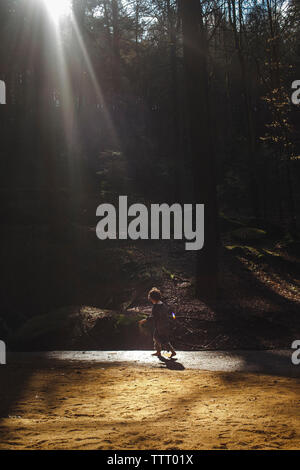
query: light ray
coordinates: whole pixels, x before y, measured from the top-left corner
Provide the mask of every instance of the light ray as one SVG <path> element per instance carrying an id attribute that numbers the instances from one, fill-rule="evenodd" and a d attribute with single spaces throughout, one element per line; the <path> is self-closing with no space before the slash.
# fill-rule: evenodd
<path id="1" fill-rule="evenodd" d="M 106 105 L 102 91 L 91 61 L 90 57 L 87 50 L 75 17 L 73 13 L 71 16 L 72 23 L 72 27 L 75 33 L 76 39 L 78 43 L 82 56 L 90 78 L 92 82 L 93 87 L 96 94 L 97 102 L 102 108 L 104 112 L 104 116 L 112 132 L 112 136 L 114 140 L 118 145 L 119 142 L 118 137 L 112 120 L 108 109 Z"/>
<path id="2" fill-rule="evenodd" d="M 56 24 L 65 16 L 71 13 L 71 4 L 70 0 L 43 0 L 50 15 L 54 23 Z"/>

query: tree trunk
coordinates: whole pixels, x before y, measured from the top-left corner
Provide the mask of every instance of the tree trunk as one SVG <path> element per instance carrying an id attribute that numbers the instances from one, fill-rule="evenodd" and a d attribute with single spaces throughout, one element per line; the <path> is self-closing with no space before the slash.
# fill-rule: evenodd
<path id="1" fill-rule="evenodd" d="M 118 96 L 120 92 L 120 75 L 121 71 L 120 62 L 120 38 L 119 15 L 119 9 L 118 0 L 112 0 L 112 14 L 113 36 L 113 76 L 114 90 L 115 96 Z"/>
<path id="2" fill-rule="evenodd" d="M 243 6 L 241 0 L 238 1 L 239 29 L 239 33 L 237 27 L 237 19 L 236 4 L 235 0 L 229 0 L 228 2 L 229 20 L 234 33 L 235 45 L 238 55 L 241 73 L 243 91 L 245 107 L 246 123 L 247 127 L 248 153 L 249 188 L 250 202 L 252 207 L 252 211 L 256 219 L 260 220 L 259 189 L 256 177 L 257 166 L 256 161 L 256 139 L 251 102 L 251 98 L 249 90 L 247 64 L 244 55 L 242 40 L 243 12 L 242 10 Z"/>
<path id="3" fill-rule="evenodd" d="M 181 191 L 181 183 L 180 181 L 182 173 L 180 155 L 179 126 L 178 88 L 177 54 L 176 20 L 176 13 L 171 9 L 170 0 L 167 0 L 168 27 L 169 31 L 170 70 L 170 92 L 171 114 L 170 139 L 169 146 L 173 163 L 174 200 L 181 201 L 182 196 Z"/>
<path id="4" fill-rule="evenodd" d="M 206 299 L 215 300 L 217 295 L 218 277 L 218 234 L 216 188 L 214 162 L 210 134 L 211 130 L 209 114 L 208 79 L 207 61 L 208 51 L 207 37 L 203 22 L 202 13 L 199 0 L 181 0 L 180 5 L 182 22 L 183 38 L 186 95 L 189 124 L 190 148 L 194 182 L 194 203 L 205 204 L 205 240 L 203 249 L 198 251 L 197 256 L 196 285 L 196 293 L 198 297 Z"/>

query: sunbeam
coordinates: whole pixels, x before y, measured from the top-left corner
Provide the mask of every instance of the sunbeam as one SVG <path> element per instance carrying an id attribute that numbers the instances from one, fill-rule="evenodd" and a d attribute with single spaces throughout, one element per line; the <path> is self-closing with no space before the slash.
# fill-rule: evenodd
<path id="1" fill-rule="evenodd" d="M 115 142 L 118 143 L 119 139 L 112 119 L 109 111 L 106 105 L 104 97 L 101 88 L 100 84 L 97 77 L 87 49 L 82 36 L 79 28 L 74 14 L 72 14 L 72 28 L 75 33 L 76 40 L 79 47 L 82 58 L 86 68 L 94 90 L 96 97 L 97 102 L 102 108 L 104 112 L 105 118 L 111 129 Z"/>
<path id="2" fill-rule="evenodd" d="M 70 0 L 43 0 L 50 15 L 55 24 L 58 24 L 62 17 L 66 16 L 71 10 L 71 4 Z"/>

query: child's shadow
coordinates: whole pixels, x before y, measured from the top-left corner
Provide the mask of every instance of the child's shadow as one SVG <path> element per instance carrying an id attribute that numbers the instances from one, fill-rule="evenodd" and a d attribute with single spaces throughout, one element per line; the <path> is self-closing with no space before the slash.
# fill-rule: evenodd
<path id="1" fill-rule="evenodd" d="M 166 368 L 172 370 L 185 370 L 185 368 L 181 363 L 177 362 L 177 358 L 169 358 L 171 359 L 166 358 L 163 356 L 158 356 L 158 359 L 165 364 Z"/>

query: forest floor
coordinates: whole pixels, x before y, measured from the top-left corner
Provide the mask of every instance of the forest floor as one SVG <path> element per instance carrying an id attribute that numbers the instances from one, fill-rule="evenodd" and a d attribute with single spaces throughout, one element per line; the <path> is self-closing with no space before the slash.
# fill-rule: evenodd
<path id="1" fill-rule="evenodd" d="M 66 361 L 48 365 L 11 365 L 1 367 L 0 414 L 0 449 L 101 449 L 105 450 L 186 449 L 300 449 L 300 383 L 298 378 L 277 375 L 236 372 L 196 370 L 169 370 L 158 362 L 157 368 L 124 364 L 112 364 L 70 363 Z"/>
<path id="2" fill-rule="evenodd" d="M 289 349 L 293 341 L 300 338 L 300 242 L 275 226 L 262 222 L 258 228 L 253 220 L 241 216 L 234 218 L 220 214 L 221 243 L 219 249 L 219 296 L 213 303 L 195 298 L 195 270 L 197 253 L 185 250 L 184 241 L 172 240 L 99 240 L 96 235 L 96 209 L 100 203 L 112 203 L 117 207 L 119 194 L 128 194 L 128 204 L 138 201 L 147 205 L 165 200 L 159 191 L 166 188 L 158 184 L 154 202 L 133 187 L 126 168 L 126 159 L 117 152 L 103 152 L 97 164 L 99 180 L 97 190 L 85 193 L 74 204 L 67 191 L 57 194 L 43 194 L 43 200 L 53 202 L 53 221 L 42 219 L 37 194 L 13 194 L 9 214 L 14 213 L 14 220 L 7 220 L 2 235 L 3 270 L 6 274 L 1 287 L 4 299 L 0 315 L 0 337 L 7 342 L 9 348 L 18 350 L 19 330 L 33 317 L 40 317 L 40 325 L 43 335 L 40 341 L 46 350 L 67 349 L 53 343 L 53 325 L 47 325 L 44 316 L 63 308 L 83 306 L 114 311 L 126 316 L 126 312 L 149 315 L 152 309 L 146 296 L 150 288 L 156 286 L 162 290 L 163 298 L 177 315 L 173 326 L 174 346 L 182 350 Z M 152 339 L 142 340 L 138 346 L 133 337 L 125 349 L 149 349 Z M 77 350 L 97 350 L 97 344 L 86 341 L 76 345 Z M 61 327 L 60 336 L 67 339 L 70 329 Z M 61 210 L 60 224 L 54 223 L 57 209 Z M 116 343 L 109 344 L 98 349 L 117 349 Z M 74 214 L 69 220 L 66 216 L 72 206 Z M 32 215 L 29 224 L 25 215 Z M 32 350 L 30 345 L 22 350 Z M 20 220 L 19 225 L 15 225 L 15 220 Z"/>
<path id="3" fill-rule="evenodd" d="M 140 250 L 141 265 L 147 263 L 153 267 L 161 265 L 161 260 L 164 260 L 161 277 L 158 285 L 162 290 L 165 299 L 177 315 L 174 325 L 174 336 L 178 348 L 187 350 L 200 349 L 256 349 L 289 348 L 292 342 L 300 336 L 300 282 L 299 257 L 297 253 L 291 253 L 278 243 L 269 241 L 234 244 L 224 237 L 220 255 L 220 283 L 222 287 L 219 299 L 214 302 L 204 302 L 196 298 L 194 292 L 194 278 L 195 254 L 190 252 L 182 253 L 179 246 L 174 245 L 165 253 L 163 247 L 155 248 L 148 247 L 147 251 Z M 151 308 L 146 297 L 146 292 L 142 292 L 134 300 L 130 309 L 150 314 Z"/>
<path id="4" fill-rule="evenodd" d="M 235 219 L 220 214 L 219 222 L 221 235 L 221 242 L 219 250 L 219 298 L 214 302 L 204 302 L 195 297 L 195 278 L 196 252 L 185 251 L 184 242 L 144 240 L 120 242 L 119 251 L 110 251 L 111 266 L 114 262 L 122 270 L 123 265 L 126 280 L 130 279 L 127 298 L 125 302 L 125 309 L 149 314 L 151 310 L 147 297 L 148 288 L 155 285 L 161 289 L 165 300 L 176 314 L 176 321 L 174 325 L 174 340 L 178 348 L 186 350 L 211 349 L 225 350 L 244 349 L 290 348 L 291 342 L 300 337 L 300 243 L 283 233 L 271 224 L 261 222 L 261 226 L 257 228 L 257 222 L 242 217 Z M 151 201 L 147 197 L 144 201 L 140 194 L 133 194 L 130 180 L 127 185 L 128 169 L 122 155 L 110 156 L 104 153 L 99 158 L 99 164 L 106 172 L 106 186 L 104 185 L 104 201 L 109 197 L 109 192 L 105 192 L 105 188 L 115 187 L 117 194 L 131 194 L 130 200 L 143 202 L 148 206 Z M 158 186 L 156 192 L 157 202 L 165 201 Z M 101 242 L 105 253 L 105 244 Z M 96 204 L 91 202 L 91 208 Z M 115 192 L 111 197 L 116 198 Z"/>
<path id="5" fill-rule="evenodd" d="M 241 350 L 290 349 L 293 341 L 300 338 L 299 243 L 288 243 L 272 232 L 260 239 L 236 239 L 233 233 L 236 226 L 222 230 L 222 245 L 220 249 L 220 296 L 214 304 L 195 299 L 195 253 L 185 251 L 182 242 L 140 240 L 136 242 L 98 241 L 95 232 L 95 208 L 102 202 L 111 202 L 105 190 L 101 198 L 94 194 L 81 201 L 83 218 L 61 226 L 61 230 L 48 226 L 21 227 L 9 226 L 6 233 L 7 247 L 14 247 L 14 256 L 3 246 L 3 253 L 8 253 L 4 267 L 23 289 L 9 299 L 35 299 L 35 315 L 46 314 L 62 306 L 85 305 L 124 313 L 134 311 L 149 314 L 152 308 L 147 299 L 148 289 L 154 285 L 161 288 L 164 298 L 177 314 L 173 323 L 174 343 L 179 350 Z M 278 372 L 224 371 L 193 370 L 184 368 L 169 369 L 159 362 L 157 368 L 128 364 L 72 363 L 60 362 L 50 364 L 9 364 L 0 368 L 0 449 L 300 449 L 299 378 Z M 20 322 L 19 317 L 7 316 L 8 326 L 12 332 Z M 44 331 L 43 342 L 53 338 L 53 329 Z M 64 329 L 61 336 L 70 334 L 70 329 Z M 3 305 L 3 311 L 9 311 L 10 305 Z M 116 193 L 129 194 L 124 188 Z M 45 277 L 44 265 L 51 276 Z M 35 279 L 35 291 L 29 290 Z M 26 311 L 32 313 L 30 302 Z M 139 196 L 134 201 L 144 202 Z"/>

